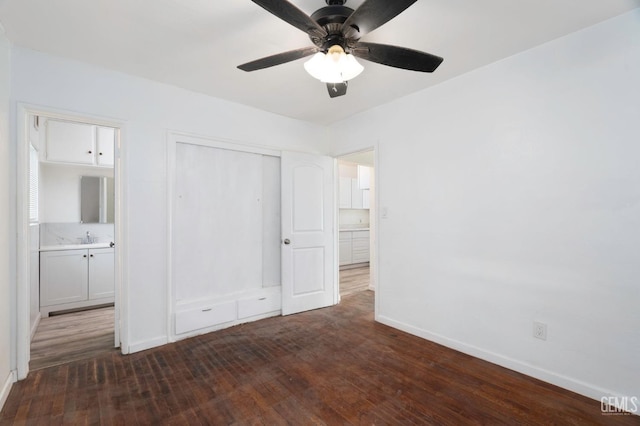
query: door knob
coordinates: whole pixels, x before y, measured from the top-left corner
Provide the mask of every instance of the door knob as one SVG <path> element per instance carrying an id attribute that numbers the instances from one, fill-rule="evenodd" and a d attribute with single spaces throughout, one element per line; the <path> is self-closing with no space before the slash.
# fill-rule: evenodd
<path id="1" fill-rule="evenodd" d="M 290 240 L 288 239 L 284 239 L 284 241 L 283 241 L 285 245 L 289 245 L 290 244 Z"/>

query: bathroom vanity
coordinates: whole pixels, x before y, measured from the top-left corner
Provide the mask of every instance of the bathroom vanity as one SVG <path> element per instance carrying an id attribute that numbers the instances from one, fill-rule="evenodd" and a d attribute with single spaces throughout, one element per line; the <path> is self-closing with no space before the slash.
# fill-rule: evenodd
<path id="1" fill-rule="evenodd" d="M 40 248 L 40 310 L 42 317 L 48 317 L 51 312 L 109 304 L 114 302 L 114 249 L 108 244 L 89 244 L 45 246 Z"/>

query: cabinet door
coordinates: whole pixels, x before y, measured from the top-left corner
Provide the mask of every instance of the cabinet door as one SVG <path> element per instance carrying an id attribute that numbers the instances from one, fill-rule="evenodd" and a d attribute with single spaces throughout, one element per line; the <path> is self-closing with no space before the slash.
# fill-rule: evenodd
<path id="1" fill-rule="evenodd" d="M 363 190 L 359 188 L 358 184 L 358 180 L 354 178 L 355 179 L 351 179 L 351 209 L 363 209 Z"/>
<path id="2" fill-rule="evenodd" d="M 339 177 L 339 208 L 351 209 L 352 180 L 352 179 L 347 177 Z"/>
<path id="3" fill-rule="evenodd" d="M 352 242 L 352 262 L 357 263 L 368 262 L 370 257 L 369 254 L 369 239 L 354 239 Z"/>
<path id="4" fill-rule="evenodd" d="M 353 263 L 351 259 L 351 232 L 348 232 L 349 236 L 349 239 L 344 239 L 342 234 L 346 234 L 346 232 L 341 232 L 340 234 L 339 257 L 340 261 L 339 262 L 340 266 L 345 265 L 349 265 Z"/>
<path id="5" fill-rule="evenodd" d="M 96 161 L 98 166 L 108 166 L 110 167 L 114 165 L 114 157 L 115 135 L 115 129 L 110 127 L 102 127 L 98 126 L 96 129 Z"/>
<path id="6" fill-rule="evenodd" d="M 368 189 L 362 191 L 363 201 L 363 208 L 366 209 L 370 209 L 370 190 Z"/>
<path id="7" fill-rule="evenodd" d="M 89 249 L 89 286 L 88 284 L 89 292 L 88 296 L 90 300 L 114 296 L 114 249 L 108 248 L 103 249 Z"/>
<path id="8" fill-rule="evenodd" d="M 371 168 L 366 166 L 358 165 L 357 168 L 358 184 L 360 189 L 370 189 L 370 182 Z"/>
<path id="9" fill-rule="evenodd" d="M 40 257 L 40 304 L 44 306 L 83 301 L 87 300 L 88 291 L 87 256 L 87 250 L 63 250 L 57 251 L 41 252 Z"/>
<path id="10" fill-rule="evenodd" d="M 86 124 L 52 120 L 48 120 L 46 134 L 46 161 L 93 165 L 95 161 L 95 126 Z"/>
<path id="11" fill-rule="evenodd" d="M 370 261 L 369 248 L 369 231 L 354 231 L 352 234 L 352 263 L 361 263 Z"/>

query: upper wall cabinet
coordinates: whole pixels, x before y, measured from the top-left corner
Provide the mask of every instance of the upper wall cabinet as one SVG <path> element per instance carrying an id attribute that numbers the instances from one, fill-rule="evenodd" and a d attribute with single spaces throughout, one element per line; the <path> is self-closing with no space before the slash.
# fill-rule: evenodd
<path id="1" fill-rule="evenodd" d="M 339 181 L 339 208 L 348 209 L 369 209 L 370 168 L 365 166 L 359 166 L 344 164 L 339 164 L 339 170 L 340 174 Z"/>
<path id="2" fill-rule="evenodd" d="M 97 165 L 102 166 L 113 167 L 114 165 L 115 132 L 115 128 L 108 127 L 96 126 L 96 161 Z"/>
<path id="3" fill-rule="evenodd" d="M 111 128 L 81 123 L 53 120 L 48 120 L 46 124 L 46 151 L 43 156 L 42 161 L 106 167 L 113 167 L 114 163 L 115 129 Z"/>
<path id="4" fill-rule="evenodd" d="M 371 168 L 367 166 L 359 165 L 357 167 L 357 177 L 359 189 L 366 190 L 370 189 L 370 184 Z"/>

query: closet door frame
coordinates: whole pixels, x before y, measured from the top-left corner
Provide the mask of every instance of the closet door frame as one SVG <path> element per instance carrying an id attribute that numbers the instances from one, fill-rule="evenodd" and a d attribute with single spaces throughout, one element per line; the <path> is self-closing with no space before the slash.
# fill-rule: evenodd
<path id="1" fill-rule="evenodd" d="M 174 298 L 175 286 L 173 279 L 173 225 L 176 212 L 176 208 L 174 200 L 176 188 L 175 187 L 177 171 L 176 156 L 177 145 L 181 143 L 185 144 L 257 154 L 281 158 L 281 151 L 254 145 L 245 144 L 234 141 L 216 138 L 212 138 L 177 132 L 169 131 L 167 139 L 167 210 L 168 214 L 167 221 L 167 295 L 167 325 L 166 323 L 168 341 L 173 342 L 181 338 L 175 334 L 173 320 L 175 313 L 175 302 Z"/>

